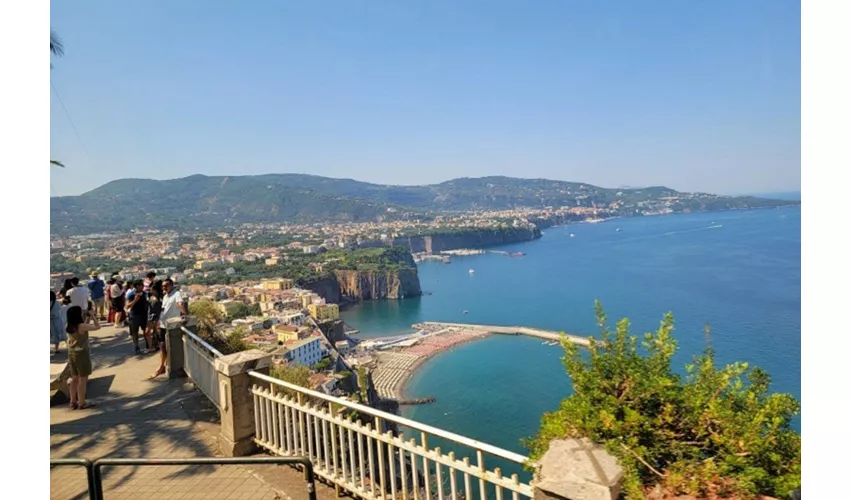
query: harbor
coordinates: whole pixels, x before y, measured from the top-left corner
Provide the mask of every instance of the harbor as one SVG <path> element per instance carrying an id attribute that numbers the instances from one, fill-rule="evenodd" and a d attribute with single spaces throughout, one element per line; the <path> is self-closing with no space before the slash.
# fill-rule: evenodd
<path id="1" fill-rule="evenodd" d="M 454 250 L 445 250 L 438 253 L 433 253 L 421 252 L 412 254 L 414 262 L 433 261 L 438 261 L 448 265 L 452 263 L 451 256 L 470 256 L 483 255 L 489 253 L 503 255 L 511 257 L 524 257 L 526 254 L 520 251 L 514 252 L 509 252 L 501 250 L 471 249 L 458 249 Z"/>

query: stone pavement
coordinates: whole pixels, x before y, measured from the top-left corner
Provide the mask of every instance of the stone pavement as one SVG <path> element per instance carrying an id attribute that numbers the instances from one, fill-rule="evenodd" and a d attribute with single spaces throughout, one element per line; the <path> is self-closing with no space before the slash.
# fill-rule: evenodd
<path id="1" fill-rule="evenodd" d="M 217 455 L 218 414 L 216 409 L 187 379 L 169 380 L 164 375 L 154 380 L 147 380 L 159 364 L 158 355 L 134 356 L 127 329 L 115 329 L 111 325 L 91 334 L 94 371 L 88 383 L 88 399 L 96 406 L 85 410 L 71 410 L 63 396 L 54 394 L 51 403 L 51 458 L 161 458 L 213 457 Z M 265 466 L 273 479 L 269 481 L 245 466 L 228 465 L 224 466 L 157 466 L 104 468 L 104 500 L 121 500 L 135 498 L 155 498 L 159 500 L 207 499 L 307 499 L 306 485 L 301 474 L 287 466 Z M 87 499 L 85 472 L 82 467 L 59 467 L 51 469 L 51 500 Z M 51 372 L 57 371 L 66 358 L 64 343 L 59 354 L 51 358 Z M 333 498 L 333 490 L 317 483 L 319 498 Z"/>

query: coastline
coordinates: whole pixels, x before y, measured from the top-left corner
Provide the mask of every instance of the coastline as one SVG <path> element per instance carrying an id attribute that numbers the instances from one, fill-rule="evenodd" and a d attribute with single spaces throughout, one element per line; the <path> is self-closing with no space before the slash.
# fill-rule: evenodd
<path id="1" fill-rule="evenodd" d="M 410 379 L 422 366 L 425 362 L 460 345 L 488 337 L 492 333 L 472 330 L 464 330 L 456 328 L 448 328 L 433 332 L 427 332 L 415 343 L 409 346 L 399 347 L 386 350 L 376 355 L 377 365 L 373 377 L 376 390 L 382 398 L 395 400 L 402 404 L 409 399 L 407 384 Z"/>

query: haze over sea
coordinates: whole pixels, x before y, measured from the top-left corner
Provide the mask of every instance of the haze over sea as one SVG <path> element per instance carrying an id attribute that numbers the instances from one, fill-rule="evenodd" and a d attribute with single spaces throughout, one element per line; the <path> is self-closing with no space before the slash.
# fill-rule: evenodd
<path id="1" fill-rule="evenodd" d="M 721 364 L 741 360 L 766 369 L 772 378 L 772 390 L 800 397 L 800 207 L 642 217 L 548 228 L 540 240 L 498 248 L 502 250 L 526 252 L 526 257 L 512 258 L 497 254 L 453 258 L 452 265 L 430 262 L 418 264 L 422 290 L 434 294 L 415 299 L 367 302 L 343 312 L 343 318 L 366 338 L 411 331 L 410 325 L 424 320 L 503 325 L 524 325 L 585 335 L 597 334 L 593 307 L 594 299 L 601 299 L 611 325 L 624 316 L 630 318 L 634 335 L 656 330 L 665 312 L 674 313 L 679 351 L 673 363 L 680 370 L 706 347 L 704 324 L 711 325 L 711 343 Z M 561 363 L 562 349 L 531 338 L 498 335 L 457 347 L 426 362 L 408 384 L 406 392 L 410 397 L 435 396 L 437 403 L 405 408 L 405 416 L 526 455 L 520 439 L 536 434 L 542 413 L 553 410 L 573 390 Z M 799 416 L 793 426 L 800 429 Z"/>

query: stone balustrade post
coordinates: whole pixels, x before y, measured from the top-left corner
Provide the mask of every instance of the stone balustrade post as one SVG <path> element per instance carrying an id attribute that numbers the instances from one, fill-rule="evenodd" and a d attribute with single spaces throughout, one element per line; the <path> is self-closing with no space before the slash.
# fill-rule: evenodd
<path id="1" fill-rule="evenodd" d="M 169 379 L 180 378 L 184 378 L 188 376 L 184 369 L 185 357 L 183 339 L 184 334 L 181 327 L 185 327 L 188 330 L 197 333 L 197 322 L 196 318 L 189 316 L 184 323 L 183 318 L 173 318 L 166 321 L 166 334 L 165 338 L 167 358 L 166 361 L 166 372 Z"/>
<path id="2" fill-rule="evenodd" d="M 216 358 L 215 368 L 219 375 L 219 393 L 221 428 L 218 440 L 220 452 L 227 457 L 234 457 L 251 455 L 257 447 L 253 441 L 255 431 L 254 413 L 255 411 L 253 397 L 251 390 L 252 385 L 266 385 L 248 375 L 249 370 L 268 375 L 272 362 L 272 355 L 259 350 L 248 350 Z"/>
<path id="3" fill-rule="evenodd" d="M 586 439 L 566 439 L 552 441 L 546 453 L 538 462 L 534 479 L 531 484 L 534 490 L 533 500 L 617 500 L 622 487 L 623 470 L 617 462 L 616 458 L 609 454 L 601 447 L 592 443 Z"/>

